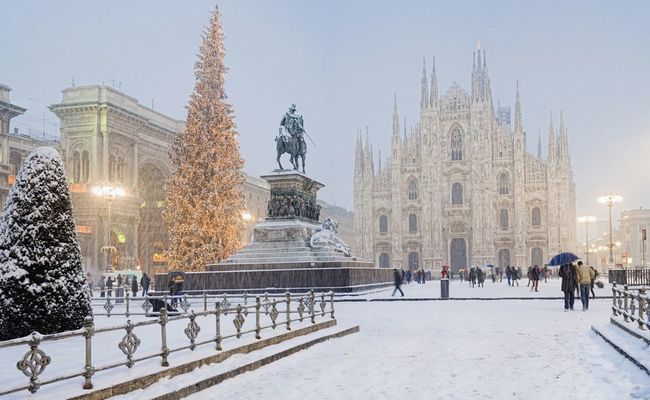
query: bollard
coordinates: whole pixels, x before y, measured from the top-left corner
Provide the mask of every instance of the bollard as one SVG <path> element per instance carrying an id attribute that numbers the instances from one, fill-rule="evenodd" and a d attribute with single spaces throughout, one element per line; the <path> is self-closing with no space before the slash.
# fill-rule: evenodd
<path id="1" fill-rule="evenodd" d="M 94 325 L 92 317 L 89 316 L 85 318 L 84 322 L 85 352 L 85 364 L 84 371 L 83 375 L 85 379 L 83 389 L 92 389 L 93 385 L 91 379 L 92 375 L 96 372 L 92 364 L 92 337 L 94 334 Z"/>
<path id="2" fill-rule="evenodd" d="M 125 295 L 126 308 L 125 315 L 127 317 L 129 317 L 129 311 L 130 299 L 128 291 Z"/>
<path id="3" fill-rule="evenodd" d="M 207 294 L 204 290 L 203 294 L 204 310 L 206 313 L 207 311 Z"/>
<path id="4" fill-rule="evenodd" d="M 614 316 L 618 315 L 617 314 L 617 287 L 615 281 L 612 286 L 612 301 L 613 299 L 612 307 L 612 311 Z"/>
<path id="5" fill-rule="evenodd" d="M 441 291 L 440 298 L 443 299 L 449 299 L 449 279 L 447 278 L 442 278 L 440 281 L 440 285 Z"/>

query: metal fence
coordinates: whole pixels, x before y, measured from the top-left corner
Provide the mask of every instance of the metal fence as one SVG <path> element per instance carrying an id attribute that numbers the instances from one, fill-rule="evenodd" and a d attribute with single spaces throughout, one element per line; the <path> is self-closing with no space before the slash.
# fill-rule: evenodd
<path id="1" fill-rule="evenodd" d="M 213 343 L 217 351 L 221 351 L 223 341 L 232 338 L 238 339 L 246 335 L 253 335 L 257 339 L 261 339 L 261 332 L 268 329 L 284 326 L 286 330 L 291 330 L 291 324 L 298 321 L 309 320 L 315 325 L 317 317 L 325 317 L 328 313 L 334 320 L 334 292 L 329 292 L 316 295 L 311 291 L 305 294 L 297 296 L 287 292 L 283 296 L 274 298 L 255 296 L 248 305 L 248 296 L 241 295 L 242 303 L 236 304 L 226 296 L 212 305 L 213 297 L 199 296 L 202 300 L 203 311 L 186 311 L 190 308 L 192 296 L 180 296 L 178 305 L 185 311 L 172 317 L 165 306 L 155 313 L 144 307 L 142 312 L 130 312 L 129 307 L 129 298 L 125 295 L 126 316 L 134 315 L 157 316 L 153 320 L 133 323 L 130 319 L 122 325 L 97 329 L 92 317 L 86 317 L 83 328 L 67 332 L 45 335 L 34 332 L 29 337 L 0 342 L 0 348 L 26 345 L 30 348 L 17 363 L 17 369 L 29 378 L 30 384 L 1 391 L 0 396 L 26 389 L 33 393 L 37 392 L 41 386 L 78 377 L 84 377 L 83 389 L 93 389 L 92 377 L 97 372 L 124 366 L 131 368 L 139 361 L 160 357 L 162 367 L 168 367 L 170 354 L 187 349 L 192 351 L 199 346 Z M 39 377 L 51 362 L 52 358 L 43 351 L 43 344 L 73 337 L 83 337 L 85 344 L 85 361 L 78 361 L 83 367 L 80 372 L 60 376 L 41 382 Z M 93 339 L 99 335 L 122 330 L 125 332 L 117 346 L 125 358 L 121 361 L 97 365 L 93 363 Z M 149 354 L 140 355 L 136 353 L 141 342 L 135 331 L 150 325 L 160 325 L 160 351 Z M 183 332 L 190 343 L 176 348 L 168 348 L 168 322 L 187 319 L 187 324 Z M 201 329 L 197 321 L 198 316 L 212 317 L 216 333 L 213 338 L 201 341 L 196 340 Z M 230 316 L 235 329 L 234 333 L 222 335 L 222 322 Z M 243 330 L 244 323 L 249 314 L 254 314 L 255 324 L 251 329 Z M 106 310 L 106 317 L 111 315 L 112 303 L 108 300 Z M 264 323 L 263 316 L 269 318 Z M 212 309 L 208 309 L 209 300 Z M 165 301 L 170 299 L 162 296 Z M 150 302 L 143 302 L 143 306 Z"/>
<path id="2" fill-rule="evenodd" d="M 639 285 L 650 286 L 650 269 L 613 269 L 609 271 L 609 283 L 615 283 L 621 285 Z"/>
<path id="3" fill-rule="evenodd" d="M 648 296 L 645 287 L 634 289 L 630 289 L 627 284 L 620 288 L 615 282 L 612 288 L 613 296 L 612 311 L 614 316 L 623 316 L 623 321 L 628 322 L 637 323 L 639 329 L 644 330 L 650 327 L 650 305 Z"/>

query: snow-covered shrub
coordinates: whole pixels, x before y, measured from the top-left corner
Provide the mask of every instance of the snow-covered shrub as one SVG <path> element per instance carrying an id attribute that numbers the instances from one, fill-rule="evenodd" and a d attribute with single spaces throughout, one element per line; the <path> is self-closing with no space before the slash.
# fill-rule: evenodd
<path id="1" fill-rule="evenodd" d="M 91 314 L 90 297 L 81 263 L 80 248 L 76 232 L 69 189 L 63 163 L 57 151 L 50 147 L 41 147 L 36 149 L 26 158 L 14 185 L 9 192 L 0 223 L 0 340 L 24 336 L 36 331 L 45 334 L 77 329 L 83 326 L 84 318 Z"/>

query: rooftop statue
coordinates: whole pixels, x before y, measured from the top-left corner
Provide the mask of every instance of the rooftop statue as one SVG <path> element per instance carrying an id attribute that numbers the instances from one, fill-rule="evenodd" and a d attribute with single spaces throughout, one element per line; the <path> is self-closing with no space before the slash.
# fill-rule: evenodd
<path id="1" fill-rule="evenodd" d="M 299 156 L 302 160 L 302 172 L 305 173 L 305 158 L 307 150 L 307 146 L 305 140 L 306 131 L 304 129 L 304 121 L 302 116 L 295 113 L 296 109 L 296 105 L 292 104 L 289 109 L 284 115 L 281 120 L 278 135 L 275 139 L 277 155 L 276 158 L 280 169 L 284 169 L 280 161 L 281 154 L 288 153 L 290 156 L 290 161 L 295 170 L 299 170 Z"/>

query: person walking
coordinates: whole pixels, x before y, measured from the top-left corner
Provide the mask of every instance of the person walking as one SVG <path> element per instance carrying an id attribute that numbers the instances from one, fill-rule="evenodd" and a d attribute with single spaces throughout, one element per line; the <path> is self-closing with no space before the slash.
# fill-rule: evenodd
<path id="1" fill-rule="evenodd" d="M 394 273 L 394 280 L 395 288 L 391 296 L 394 296 L 397 290 L 398 291 L 400 292 L 402 297 L 404 297 L 404 294 L 401 288 L 402 280 L 402 274 L 395 268 L 393 269 Z"/>
<path id="2" fill-rule="evenodd" d="M 540 271 L 538 265 L 534 265 L 536 266 L 533 266 L 530 272 L 530 274 L 532 282 L 531 291 L 533 291 L 533 289 L 536 293 L 538 290 L 538 286 L 540 275 Z"/>
<path id="3" fill-rule="evenodd" d="M 116 281 L 116 283 L 118 287 L 122 287 L 123 279 L 121 275 L 122 274 L 118 274 Z"/>
<path id="4" fill-rule="evenodd" d="M 528 267 L 527 274 L 528 281 L 527 286 L 528 287 L 529 287 L 532 281 L 532 267 Z"/>
<path id="5" fill-rule="evenodd" d="M 113 281 L 112 277 L 110 276 L 109 276 L 106 282 L 106 287 L 108 291 L 107 295 L 108 297 L 112 297 Z"/>
<path id="6" fill-rule="evenodd" d="M 520 278 L 520 274 L 521 272 L 520 268 L 514 267 L 512 267 L 512 286 L 514 287 L 516 282 L 516 286 L 519 287 L 519 283 L 518 281 Z"/>
<path id="7" fill-rule="evenodd" d="M 474 287 L 476 283 L 476 271 L 474 267 L 470 267 L 469 276 L 469 285 L 471 285 L 471 287 Z"/>
<path id="8" fill-rule="evenodd" d="M 133 278 L 131 280 L 131 285 L 132 297 L 136 297 L 137 296 L 138 288 L 138 284 L 137 280 L 135 276 L 133 276 Z"/>
<path id="9" fill-rule="evenodd" d="M 589 306 L 589 301 L 590 289 L 592 281 L 595 277 L 594 271 L 588 266 L 579 260 L 577 270 L 578 281 L 580 288 L 580 296 L 583 307 L 583 311 L 587 311 Z"/>
<path id="10" fill-rule="evenodd" d="M 512 270 L 510 266 L 507 266 L 506 269 L 506 275 L 508 286 L 512 286 Z"/>
<path id="11" fill-rule="evenodd" d="M 150 283 L 150 279 L 146 273 L 144 273 L 140 281 L 140 285 L 142 288 L 142 297 L 146 296 L 148 293 Z"/>
<path id="12" fill-rule="evenodd" d="M 573 310 L 575 297 L 574 296 L 574 292 L 577 280 L 576 270 L 574 264 L 564 264 L 560 266 L 558 274 L 561 279 L 561 289 L 564 294 L 564 311 Z"/>
<path id="13" fill-rule="evenodd" d="M 485 272 L 478 267 L 476 267 L 476 274 L 478 283 L 478 287 L 484 287 L 485 276 Z"/>

